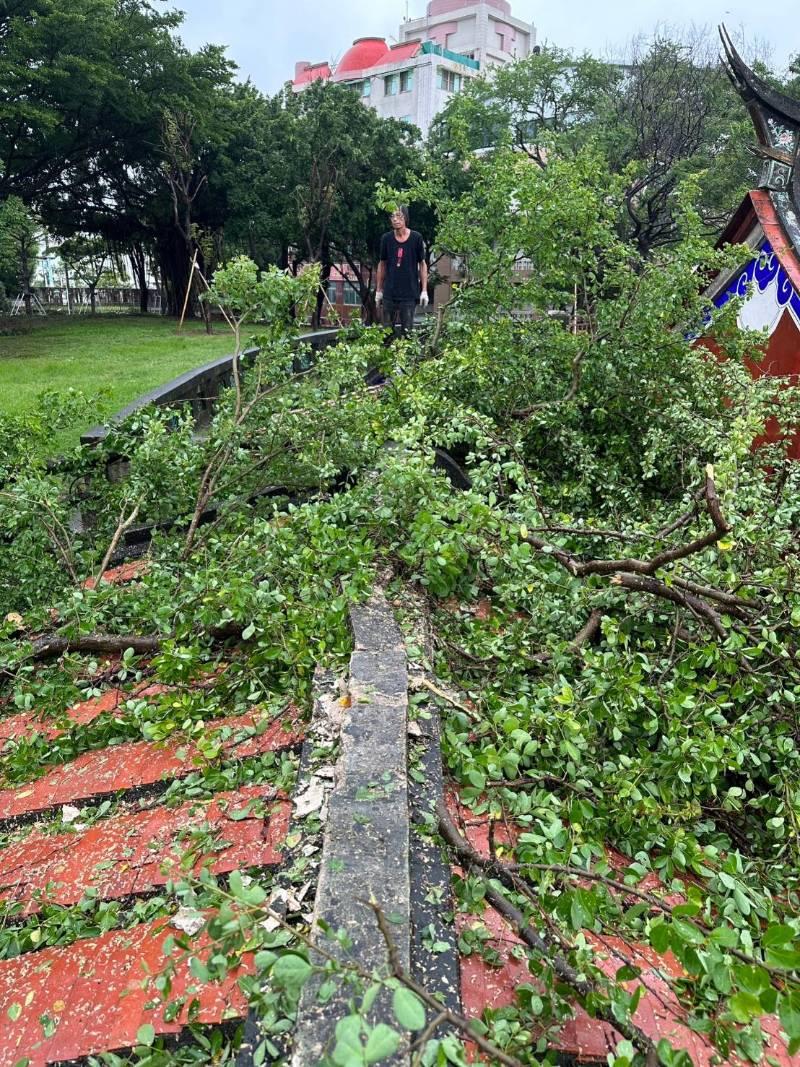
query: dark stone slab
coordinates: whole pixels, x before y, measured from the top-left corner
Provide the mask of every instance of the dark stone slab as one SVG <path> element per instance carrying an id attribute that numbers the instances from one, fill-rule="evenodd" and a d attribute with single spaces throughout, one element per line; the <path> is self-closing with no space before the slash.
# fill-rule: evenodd
<path id="1" fill-rule="evenodd" d="M 351 623 L 358 647 L 350 659 L 350 707 L 345 714 L 334 791 L 330 799 L 323 855 L 315 905 L 315 920 L 347 935 L 345 941 L 331 939 L 323 947 L 343 963 L 354 964 L 363 972 L 390 973 L 386 944 L 369 901 L 375 901 L 389 920 L 394 944 L 403 968 L 410 968 L 410 928 L 409 821 L 407 771 L 407 666 L 400 632 L 384 599 L 374 596 L 367 605 L 351 609 Z M 341 978 L 334 994 L 323 1005 L 317 1001 L 322 978 L 316 977 L 305 986 L 300 1006 L 293 1059 L 294 1067 L 317 1064 L 334 1048 L 336 1023 L 350 1012 L 349 1003 L 358 987 Z M 370 1023 L 395 1024 L 389 995 L 378 995 L 367 1018 Z M 392 1062 L 399 1065 L 408 1060 L 399 1054 Z"/>
<path id="2" fill-rule="evenodd" d="M 408 776 L 412 825 L 410 839 L 411 927 L 411 973 L 417 981 L 431 991 L 441 995 L 445 1006 L 457 1014 L 461 1013 L 459 953 L 454 925 L 451 868 L 443 848 L 431 836 L 431 827 L 435 825 L 435 810 L 444 790 L 440 742 L 440 718 L 437 710 L 431 708 L 429 718 L 416 720 L 421 733 L 413 743 L 410 755 L 412 773 Z"/>
<path id="3" fill-rule="evenodd" d="M 350 611 L 350 624 L 354 639 L 354 648 L 356 652 L 363 651 L 375 652 L 390 649 L 403 650 L 403 637 L 390 608 L 384 597 L 372 596 L 367 602 L 353 606 Z"/>

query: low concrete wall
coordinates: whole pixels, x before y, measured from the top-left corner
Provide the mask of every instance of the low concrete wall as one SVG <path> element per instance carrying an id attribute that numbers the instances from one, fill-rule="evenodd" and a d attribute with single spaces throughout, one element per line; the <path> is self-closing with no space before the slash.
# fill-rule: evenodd
<path id="1" fill-rule="evenodd" d="M 200 430 L 211 421 L 221 391 L 231 385 L 233 380 L 233 354 L 220 358 L 183 374 L 169 382 L 146 393 L 113 415 L 107 424 L 94 426 L 81 435 L 81 443 L 88 446 L 96 446 L 105 439 L 113 425 L 118 424 L 131 415 L 150 405 L 165 406 L 190 405 L 196 426 Z M 339 329 L 328 329 L 300 334 L 296 339 L 298 345 L 308 345 L 316 352 L 321 351 L 336 341 L 340 333 Z M 252 363 L 260 349 L 253 348 L 244 351 L 243 364 Z"/>

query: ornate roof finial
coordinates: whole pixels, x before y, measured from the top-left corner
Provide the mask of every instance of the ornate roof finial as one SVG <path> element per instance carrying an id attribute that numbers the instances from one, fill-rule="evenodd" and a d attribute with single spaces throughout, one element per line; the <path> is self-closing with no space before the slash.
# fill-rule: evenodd
<path id="1" fill-rule="evenodd" d="M 759 142 L 756 151 L 765 160 L 759 184 L 760 187 L 791 198 L 796 211 L 800 212 L 800 102 L 775 89 L 748 67 L 736 49 L 724 25 L 719 30 L 725 54 L 723 62 L 727 73 L 734 87 L 746 104 L 755 126 Z"/>

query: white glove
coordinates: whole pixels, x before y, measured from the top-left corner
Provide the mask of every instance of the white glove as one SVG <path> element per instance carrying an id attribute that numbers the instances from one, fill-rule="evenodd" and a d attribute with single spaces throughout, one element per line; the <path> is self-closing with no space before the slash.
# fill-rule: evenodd
<path id="1" fill-rule="evenodd" d="M 423 290 L 420 296 L 420 303 L 421 307 L 426 308 L 429 304 L 429 295 L 427 291 Z"/>
<path id="2" fill-rule="evenodd" d="M 383 301 L 383 290 L 377 290 L 375 296 L 375 301 L 377 306 L 381 305 Z"/>

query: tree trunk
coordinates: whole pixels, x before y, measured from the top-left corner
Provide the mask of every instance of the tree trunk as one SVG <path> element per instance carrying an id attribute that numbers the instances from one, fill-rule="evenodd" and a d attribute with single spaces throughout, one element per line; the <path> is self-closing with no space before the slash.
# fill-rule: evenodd
<path id="1" fill-rule="evenodd" d="M 24 236 L 20 244 L 20 258 L 22 289 L 24 301 L 26 316 L 30 318 L 33 314 L 32 307 L 32 300 L 30 284 L 30 269 L 27 243 Z"/>
<path id="2" fill-rule="evenodd" d="M 147 263 L 146 253 L 141 242 L 135 242 L 131 248 L 129 256 L 133 273 L 139 292 L 139 310 L 141 314 L 148 314 Z"/>
<path id="3" fill-rule="evenodd" d="M 70 282 L 69 268 L 66 262 L 64 262 L 64 273 L 65 285 L 67 296 L 67 305 L 68 315 L 72 315 L 72 292 Z"/>
<path id="4" fill-rule="evenodd" d="M 332 268 L 330 248 L 326 243 L 322 249 L 322 253 L 320 259 L 321 265 L 320 284 L 316 298 L 316 305 L 312 320 L 312 328 L 319 329 L 321 324 L 328 283 Z"/>
<path id="5" fill-rule="evenodd" d="M 92 316 L 96 315 L 96 284 L 89 286 L 90 298 L 90 311 Z"/>

